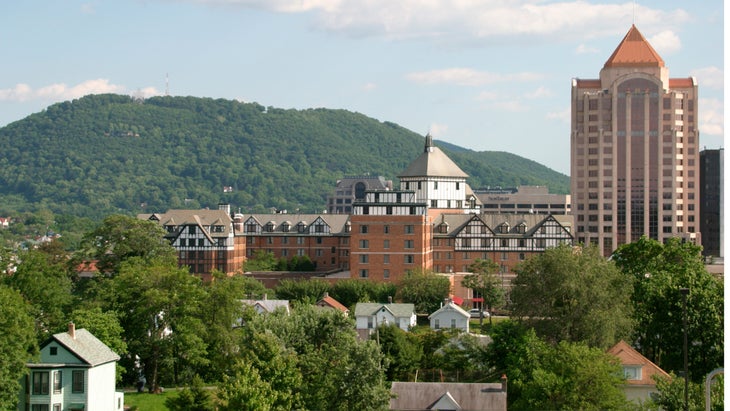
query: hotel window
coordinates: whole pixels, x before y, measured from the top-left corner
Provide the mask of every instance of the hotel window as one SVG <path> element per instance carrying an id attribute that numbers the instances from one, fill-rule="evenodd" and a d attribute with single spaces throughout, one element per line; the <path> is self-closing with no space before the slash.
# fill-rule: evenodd
<path id="1" fill-rule="evenodd" d="M 246 230 L 244 230 L 248 233 L 251 233 L 256 232 L 256 225 L 251 223 L 250 223 L 246 225 Z"/>
<path id="2" fill-rule="evenodd" d="M 324 225 L 322 224 L 319 224 L 315 225 L 315 233 L 324 233 Z"/>
<path id="3" fill-rule="evenodd" d="M 48 404 L 32 404 L 31 407 L 31 411 L 48 411 L 49 409 L 49 408 Z"/>
<path id="4" fill-rule="evenodd" d="M 369 247 L 369 240 L 359 240 L 359 248 L 364 249 L 370 248 Z"/>
<path id="5" fill-rule="evenodd" d="M 45 395 L 49 394 L 49 372 L 45 371 L 38 371 L 33 373 L 33 379 L 32 394 L 37 395 Z"/>
<path id="6" fill-rule="evenodd" d="M 301 249 L 297 249 L 297 255 L 300 256 L 300 257 L 305 255 L 304 249 L 300 248 Z"/>
<path id="7" fill-rule="evenodd" d="M 369 262 L 369 256 L 366 254 L 364 254 L 359 256 L 359 261 L 361 264 L 365 264 Z"/>
<path id="8" fill-rule="evenodd" d="M 359 273 L 359 277 L 362 278 L 368 278 L 368 270 L 366 269 L 361 269 Z"/>
<path id="9" fill-rule="evenodd" d="M 285 245 L 288 244 L 289 240 L 289 237 L 282 237 L 281 240 L 281 244 Z"/>
<path id="10" fill-rule="evenodd" d="M 405 224 L 404 229 L 405 234 L 413 234 L 414 232 L 414 225 L 406 225 Z"/>
<path id="11" fill-rule="evenodd" d="M 434 181 L 434 190 L 437 190 L 438 188 L 438 181 Z"/>
<path id="12" fill-rule="evenodd" d="M 413 249 L 414 247 L 414 241 L 412 240 L 405 240 L 404 243 L 404 248 L 409 249 Z"/>
<path id="13" fill-rule="evenodd" d="M 303 245 L 305 241 L 304 242 L 305 238 L 303 237 L 297 237 L 297 244 L 299 245 Z"/>
<path id="14" fill-rule="evenodd" d="M 389 225 L 384 225 L 383 228 L 384 234 L 388 234 L 390 232 L 389 227 Z"/>
<path id="15" fill-rule="evenodd" d="M 390 262 L 390 256 L 389 254 L 385 254 L 384 256 L 383 254 L 383 263 L 385 264 L 389 264 Z"/>
<path id="16" fill-rule="evenodd" d="M 413 264 L 414 262 L 414 256 L 411 254 L 408 254 L 404 255 L 404 263 L 409 264 Z"/>
<path id="17" fill-rule="evenodd" d="M 500 259 L 503 261 L 507 260 L 508 258 L 508 254 L 506 252 L 502 252 L 501 255 Z"/>
<path id="18" fill-rule="evenodd" d="M 367 234 L 368 232 L 368 227 L 367 225 L 364 225 L 360 226 L 360 233 L 363 234 Z"/>
<path id="19" fill-rule="evenodd" d="M 383 248 L 385 249 L 389 249 L 390 247 L 390 240 L 387 239 L 383 241 Z"/>
<path id="20" fill-rule="evenodd" d="M 390 277 L 390 273 L 389 269 L 384 269 L 383 274 L 383 278 L 385 279 L 389 279 Z"/>

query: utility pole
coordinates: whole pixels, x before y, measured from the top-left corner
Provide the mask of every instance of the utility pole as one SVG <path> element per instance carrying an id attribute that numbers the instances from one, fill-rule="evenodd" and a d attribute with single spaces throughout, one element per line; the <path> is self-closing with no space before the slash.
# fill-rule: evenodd
<path id="1" fill-rule="evenodd" d="M 689 288 L 680 288 L 679 290 L 682 295 L 683 303 L 683 344 L 684 366 L 684 380 L 685 384 L 684 393 L 684 407 L 685 411 L 689 411 L 688 396 L 689 373 L 688 372 L 688 333 L 687 326 L 688 328 L 687 309 L 687 300 L 689 292 Z"/>

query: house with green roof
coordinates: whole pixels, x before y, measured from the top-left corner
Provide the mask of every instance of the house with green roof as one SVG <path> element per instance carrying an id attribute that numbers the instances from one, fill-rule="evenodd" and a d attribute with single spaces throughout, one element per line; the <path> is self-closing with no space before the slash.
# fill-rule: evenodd
<path id="1" fill-rule="evenodd" d="M 385 304 L 379 303 L 357 303 L 355 307 L 355 314 L 356 328 L 360 337 L 366 337 L 373 332 L 378 326 L 386 324 L 394 324 L 406 331 L 416 325 L 416 316 L 414 304 L 406 303 L 394 303 L 390 302 Z"/>
<path id="2" fill-rule="evenodd" d="M 30 371 L 21 381 L 21 391 L 19 395 L 18 410 L 39 411 L 57 411 L 122 410 L 124 406 L 124 393 L 116 391 L 116 362 L 121 358 L 107 346 L 85 329 L 76 330 L 74 324 L 70 323 L 67 332 L 55 334 L 40 346 L 40 361 L 27 364 Z"/>

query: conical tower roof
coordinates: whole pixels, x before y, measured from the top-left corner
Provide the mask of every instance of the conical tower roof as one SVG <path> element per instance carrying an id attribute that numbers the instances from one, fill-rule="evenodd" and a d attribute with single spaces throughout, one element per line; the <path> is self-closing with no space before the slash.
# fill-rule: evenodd
<path id="1" fill-rule="evenodd" d="M 467 178 L 468 174 L 463 171 L 442 151 L 438 147 L 434 146 L 432 136 L 427 134 L 423 153 L 407 167 L 408 168 L 398 175 L 399 178 L 408 177 L 448 177 Z"/>
<path id="2" fill-rule="evenodd" d="M 659 55 L 634 25 L 632 26 L 624 38 L 604 65 L 604 68 L 621 67 L 664 67 L 665 63 Z"/>

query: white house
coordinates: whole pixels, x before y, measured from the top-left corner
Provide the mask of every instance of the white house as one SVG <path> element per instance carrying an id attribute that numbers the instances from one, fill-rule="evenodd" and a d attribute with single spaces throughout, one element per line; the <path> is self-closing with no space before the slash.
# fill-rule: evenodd
<path id="1" fill-rule="evenodd" d="M 436 311 L 429 315 L 430 328 L 435 330 L 444 329 L 459 329 L 469 333 L 469 324 L 470 314 L 452 301 L 449 301 Z"/>
<path id="2" fill-rule="evenodd" d="M 258 300 L 240 300 L 244 304 L 253 307 L 259 314 L 268 313 L 272 313 L 278 309 L 283 309 L 288 314 L 290 313 L 289 300 L 271 300 L 267 298 L 267 295 L 264 295 L 262 299 Z"/>
<path id="3" fill-rule="evenodd" d="M 21 390 L 19 399 L 18 410 L 39 411 L 58 411 L 123 410 L 124 402 L 124 393 L 116 391 L 116 362 L 121 358 L 93 335 L 85 329 L 76 330 L 72 322 L 67 332 L 55 334 L 40 347 L 40 362 L 27 364 L 31 371 L 21 381 Z"/>
<path id="4" fill-rule="evenodd" d="M 379 303 L 357 303 L 355 307 L 355 312 L 356 328 L 360 336 L 363 337 L 370 334 L 379 326 L 385 324 L 394 324 L 407 332 L 411 327 L 416 325 L 416 316 L 414 304 L 394 303 L 381 304 Z"/>
<path id="5" fill-rule="evenodd" d="M 644 402 L 650 399 L 652 395 L 658 393 L 658 389 L 654 380 L 654 376 L 669 379 L 672 377 L 658 366 L 634 349 L 622 339 L 621 341 L 606 351 L 620 360 L 626 380 L 623 389 L 628 400 L 636 402 Z"/>

